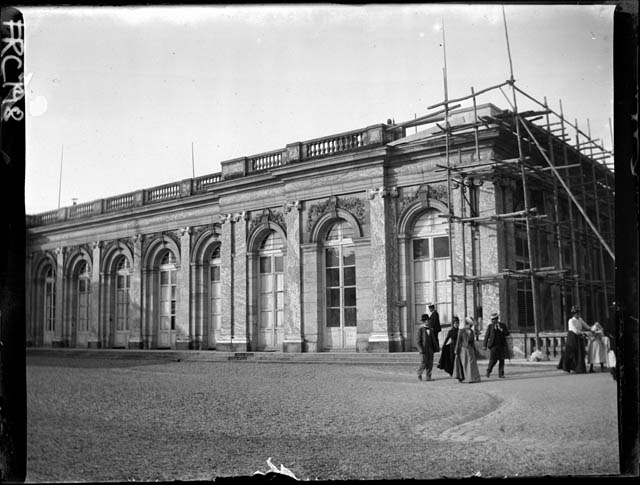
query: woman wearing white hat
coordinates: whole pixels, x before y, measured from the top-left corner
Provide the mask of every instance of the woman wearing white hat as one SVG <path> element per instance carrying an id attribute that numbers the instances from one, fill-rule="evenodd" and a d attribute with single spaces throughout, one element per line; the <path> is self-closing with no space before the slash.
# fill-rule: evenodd
<path id="1" fill-rule="evenodd" d="M 453 376 L 461 382 L 465 381 L 468 383 L 480 382 L 481 380 L 477 364 L 476 350 L 474 341 L 475 335 L 472 329 L 474 322 L 471 317 L 466 317 L 462 323 L 458 333 L 455 348 L 455 355 L 454 372 Z"/>

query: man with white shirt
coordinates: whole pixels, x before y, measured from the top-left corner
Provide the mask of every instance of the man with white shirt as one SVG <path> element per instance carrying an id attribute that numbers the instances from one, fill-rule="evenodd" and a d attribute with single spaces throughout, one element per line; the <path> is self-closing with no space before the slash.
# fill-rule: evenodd
<path id="1" fill-rule="evenodd" d="M 564 352 L 562 353 L 558 368 L 567 372 L 586 373 L 585 356 L 585 343 L 583 336 L 587 335 L 591 329 L 581 317 L 581 313 L 579 307 L 575 306 L 571 310 L 571 317 L 568 323 L 568 331 L 566 339 Z"/>

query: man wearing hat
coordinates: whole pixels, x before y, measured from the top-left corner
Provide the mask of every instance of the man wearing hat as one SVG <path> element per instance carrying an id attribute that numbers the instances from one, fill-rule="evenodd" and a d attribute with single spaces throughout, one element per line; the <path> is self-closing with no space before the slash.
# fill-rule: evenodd
<path id="1" fill-rule="evenodd" d="M 429 318 L 431 322 L 431 325 L 435 332 L 437 338 L 440 331 L 441 331 L 441 327 L 438 313 L 433 302 L 428 304 Z"/>
<path id="2" fill-rule="evenodd" d="M 499 322 L 499 314 L 494 312 L 490 317 L 491 321 L 486 330 L 484 339 L 483 348 L 485 349 L 490 348 L 490 358 L 487 369 L 486 376 L 488 379 L 497 361 L 498 367 L 499 378 L 504 378 L 504 367 L 505 357 L 509 357 L 506 337 L 511 333 L 506 324 Z"/>
<path id="3" fill-rule="evenodd" d="M 419 328 L 417 345 L 421 358 L 421 364 L 417 372 L 419 381 L 422 381 L 422 374 L 426 369 L 426 381 L 431 381 L 432 367 L 433 369 L 434 354 L 440 350 L 437 334 L 432 326 L 428 314 L 423 314 L 421 318 L 422 324 Z"/>

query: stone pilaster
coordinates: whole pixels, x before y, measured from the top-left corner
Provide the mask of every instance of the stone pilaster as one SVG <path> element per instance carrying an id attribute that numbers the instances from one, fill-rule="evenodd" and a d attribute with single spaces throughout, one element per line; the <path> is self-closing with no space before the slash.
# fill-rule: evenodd
<path id="1" fill-rule="evenodd" d="M 129 295 L 129 306 L 128 310 L 129 320 L 129 335 L 128 344 L 129 348 L 135 349 L 142 348 L 143 337 L 142 320 L 143 310 L 142 301 L 142 236 L 138 234 L 133 239 L 133 259 L 131 273 Z"/>
<path id="2" fill-rule="evenodd" d="M 302 337 L 301 278 L 301 254 L 300 250 L 301 234 L 301 220 L 300 216 L 301 204 L 296 201 L 291 203 L 286 203 L 284 208 L 287 236 L 286 246 L 287 252 L 284 264 L 285 295 L 284 326 L 284 336 L 283 351 L 288 352 L 302 352 Z"/>
<path id="3" fill-rule="evenodd" d="M 233 230 L 234 248 L 232 259 L 233 265 L 233 306 L 232 344 L 234 351 L 246 351 L 248 342 L 247 327 L 247 216 L 244 212 L 233 216 L 234 226 Z"/>
<path id="4" fill-rule="evenodd" d="M 204 276 L 203 265 L 200 263 L 191 263 L 191 286 L 192 290 L 190 294 L 191 315 L 190 320 L 190 324 L 192 339 L 191 349 L 199 350 L 203 348 L 203 341 L 204 321 L 206 317 L 204 314 L 204 300 L 207 295 L 204 286 Z"/>
<path id="5" fill-rule="evenodd" d="M 190 310 L 190 292 L 191 288 L 190 263 L 190 243 L 191 231 L 189 227 L 180 229 L 180 267 L 178 270 L 178 277 L 176 311 L 176 349 L 184 350 L 189 349 L 193 335 L 191 327 Z"/>
<path id="6" fill-rule="evenodd" d="M 356 294 L 357 314 L 357 325 L 356 350 L 360 352 L 365 352 L 369 350 L 369 341 L 373 332 L 374 304 L 374 300 L 379 297 L 374 292 L 374 281 L 377 277 L 374 272 L 372 266 L 372 250 L 370 238 L 358 238 L 354 240 L 356 272 L 357 296 Z M 324 313 L 323 300 L 321 297 L 320 301 L 321 311 Z"/>
<path id="7" fill-rule="evenodd" d="M 54 346 L 58 347 L 63 345 L 63 328 L 67 309 L 64 304 L 65 291 L 65 280 L 63 272 L 64 270 L 64 257 L 65 253 L 64 248 L 60 247 L 56 249 L 56 283 L 55 306 L 55 327 L 50 343 Z"/>
<path id="8" fill-rule="evenodd" d="M 100 281 L 100 260 L 102 243 L 98 241 L 92 242 L 92 270 L 90 284 L 90 291 L 91 297 L 90 301 L 89 326 L 88 347 L 93 348 L 102 348 L 104 344 L 99 323 L 99 319 L 101 310 L 101 301 L 102 295 Z"/>
<path id="9" fill-rule="evenodd" d="M 320 255 L 317 243 L 301 244 L 302 258 L 302 292 L 304 329 L 301 329 L 301 337 L 303 341 L 303 346 L 302 351 L 311 352 L 317 352 L 322 350 L 323 343 L 322 341 L 323 321 L 320 291 L 322 270 L 319 261 Z"/>
<path id="10" fill-rule="evenodd" d="M 370 191 L 369 190 L 371 230 L 371 260 L 373 292 L 372 309 L 372 327 L 368 342 L 368 350 L 376 352 L 386 352 L 400 349 L 401 345 L 400 335 L 397 329 L 397 320 L 395 316 L 394 300 L 392 296 L 394 285 L 392 284 L 393 262 L 389 240 L 390 225 L 394 222 L 389 220 L 390 212 L 387 208 L 390 196 L 397 195 L 397 190 L 381 187 Z"/>
<path id="11" fill-rule="evenodd" d="M 221 241 L 220 253 L 221 265 L 221 326 L 216 345 L 216 350 L 232 351 L 232 331 L 234 302 L 233 297 L 233 265 L 232 261 L 233 243 L 233 226 L 231 221 L 232 215 L 230 214 L 225 216 L 221 217 L 221 233 L 220 237 Z"/>

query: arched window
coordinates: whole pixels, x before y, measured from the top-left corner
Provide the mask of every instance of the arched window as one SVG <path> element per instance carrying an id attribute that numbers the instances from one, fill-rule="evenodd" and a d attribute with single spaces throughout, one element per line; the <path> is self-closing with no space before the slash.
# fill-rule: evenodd
<path id="1" fill-rule="evenodd" d="M 116 331 L 125 331 L 129 329 L 129 317 L 128 313 L 130 294 L 129 296 L 130 284 L 130 264 L 128 258 L 122 255 L 117 261 L 116 266 L 116 300 L 115 304 L 116 322 Z"/>
<path id="2" fill-rule="evenodd" d="M 210 279 L 209 290 L 209 317 L 210 333 L 215 335 L 221 328 L 221 271 L 220 246 L 216 246 L 212 252 L 209 264 Z"/>
<path id="3" fill-rule="evenodd" d="M 259 276 L 259 302 L 259 316 L 258 349 L 273 349 L 282 343 L 283 337 L 284 291 L 283 254 L 283 240 L 276 231 L 270 231 L 261 242 L 258 256 Z"/>
<path id="4" fill-rule="evenodd" d="M 356 330 L 357 325 L 355 248 L 352 239 L 354 231 L 351 225 L 343 219 L 340 219 L 330 227 L 323 243 L 324 256 L 325 316 L 325 339 L 324 346 L 328 349 L 355 348 Z"/>
<path id="5" fill-rule="evenodd" d="M 176 261 L 176 257 L 171 251 L 167 250 L 160 260 L 160 323 L 160 332 L 164 331 L 175 330 L 176 318 L 176 302 L 177 270 L 175 265 Z"/>
<path id="6" fill-rule="evenodd" d="M 56 290 L 55 273 L 52 266 L 49 265 L 45 272 L 45 276 L 44 281 L 45 285 L 44 302 L 44 327 L 47 332 L 55 332 L 55 302 L 56 296 L 55 292 Z"/>
<path id="7" fill-rule="evenodd" d="M 89 266 L 86 261 L 80 261 L 77 271 L 77 330 L 80 332 L 85 332 L 89 331 L 91 282 L 91 276 Z"/>
<path id="8" fill-rule="evenodd" d="M 449 238 L 446 219 L 438 217 L 438 211 L 431 210 L 424 213 L 415 221 L 411 235 L 412 283 L 414 310 L 414 321 L 418 321 L 421 315 L 427 313 L 427 307 L 429 303 L 434 303 L 440 316 L 441 323 L 450 322 L 451 292 Z"/>

